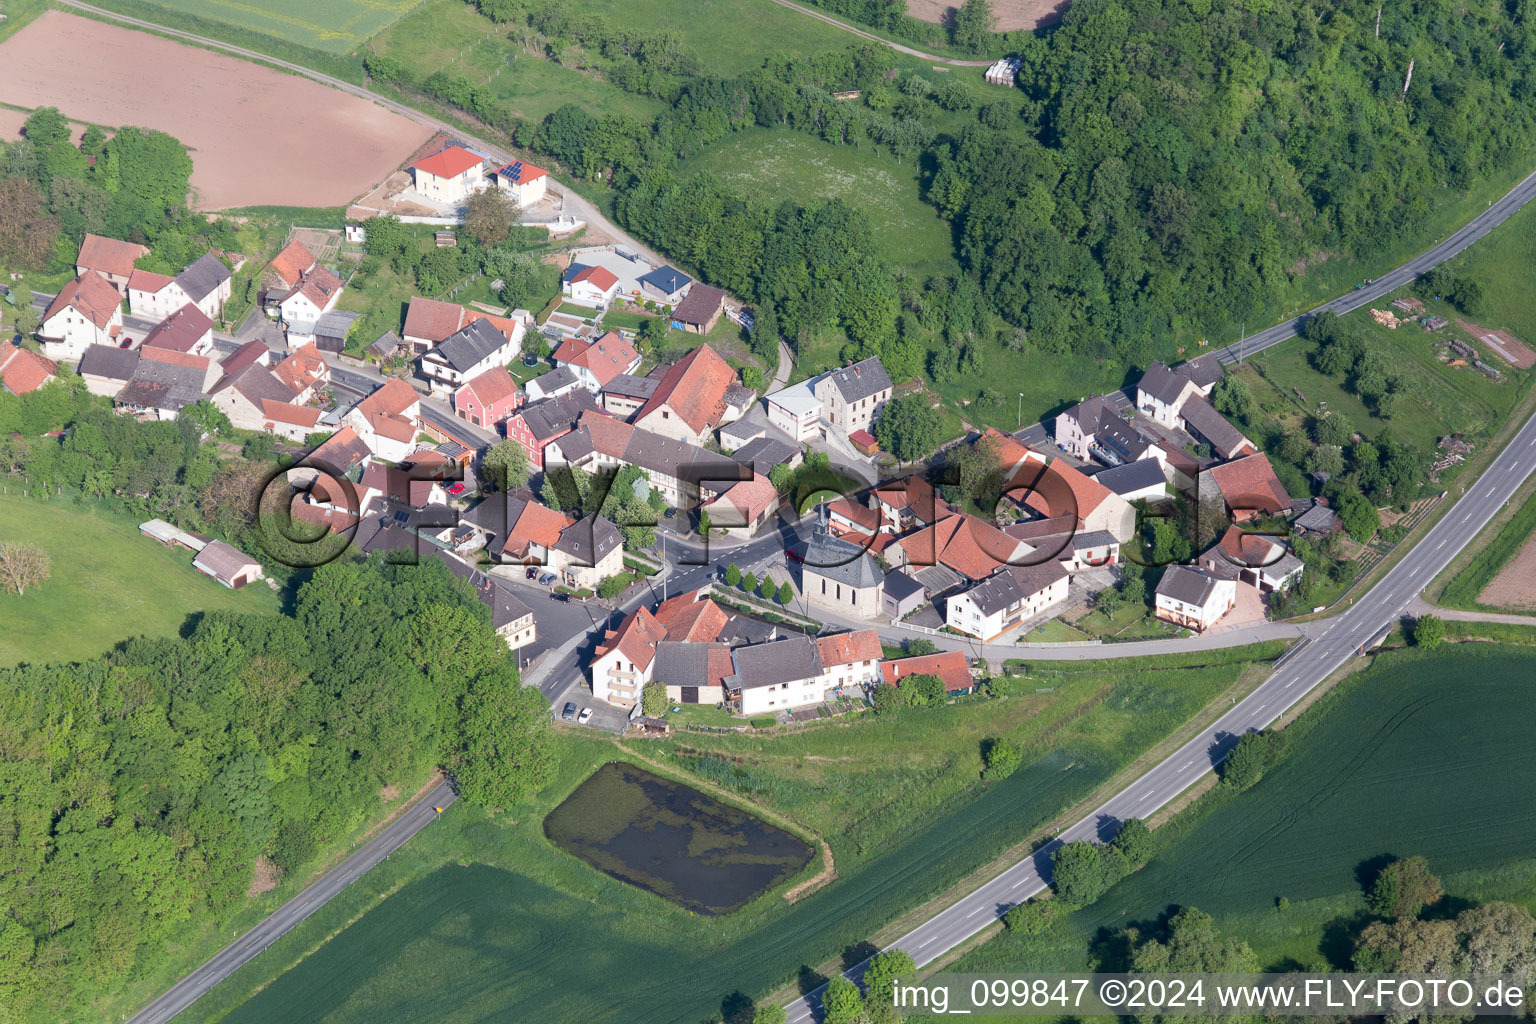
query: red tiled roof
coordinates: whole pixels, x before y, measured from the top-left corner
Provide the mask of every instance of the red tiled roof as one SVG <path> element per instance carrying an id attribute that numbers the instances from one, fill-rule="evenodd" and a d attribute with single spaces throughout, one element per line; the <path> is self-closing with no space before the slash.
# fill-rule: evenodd
<path id="1" fill-rule="evenodd" d="M 778 493 L 769 479 L 761 474 L 754 472 L 753 480 L 736 482 L 715 501 L 723 502 L 739 510 L 747 523 L 753 522 L 778 500 Z"/>
<path id="2" fill-rule="evenodd" d="M 410 301 L 403 329 L 404 336 L 425 339 L 434 343 L 441 342 L 456 332 L 464 325 L 465 309 L 457 304 L 415 296 Z"/>
<path id="3" fill-rule="evenodd" d="M 1283 544 L 1275 538 L 1247 532 L 1235 525 L 1228 528 L 1219 541 L 1220 548 L 1233 559 L 1245 566 L 1256 568 L 1268 565 L 1279 559 L 1284 552 Z"/>
<path id="4" fill-rule="evenodd" d="M 139 350 L 142 359 L 201 370 L 205 373 L 211 364 L 210 359 L 177 349 L 146 345 Z"/>
<path id="5" fill-rule="evenodd" d="M 667 406 L 697 435 L 718 425 L 725 410 L 724 394 L 736 380 L 736 372 L 707 343 L 697 348 L 667 370 L 658 388 L 637 414 L 634 422 L 639 425 L 651 414 Z"/>
<path id="6" fill-rule="evenodd" d="M 705 642 L 717 641 L 729 618 L 725 611 L 709 598 L 700 599 L 698 590 L 668 599 L 661 603 L 654 613 L 655 618 L 666 627 L 666 639 L 674 641 Z"/>
<path id="7" fill-rule="evenodd" d="M 589 266 L 576 273 L 570 278 L 570 283 L 586 282 L 590 283 L 602 291 L 607 291 L 618 283 L 618 278 L 605 268 L 598 266 Z"/>
<path id="8" fill-rule="evenodd" d="M 594 375 L 600 388 L 605 386 L 615 377 L 628 371 L 639 357 L 636 351 L 617 331 L 609 331 L 595 341 L 572 338 L 564 340 L 552 357 L 554 361 L 561 362 L 587 369 Z"/>
<path id="9" fill-rule="evenodd" d="M 459 392 L 472 392 L 483 406 L 491 407 L 509 398 L 515 398 L 518 393 L 516 381 L 505 367 L 497 366 L 471 379 L 460 387 Z"/>
<path id="10" fill-rule="evenodd" d="M 454 178 L 474 167 L 483 163 L 482 158 L 464 148 L 454 145 L 449 145 L 437 153 L 416 162 L 409 166 L 413 169 L 419 169 L 440 178 Z"/>
<path id="11" fill-rule="evenodd" d="M 409 442 L 415 435 L 415 427 L 409 420 L 398 414 L 377 413 L 369 416 L 368 420 L 375 433 L 396 441 Z"/>
<path id="12" fill-rule="evenodd" d="M 84 274 L 63 286 L 50 304 L 44 316 L 45 322 L 66 308 L 73 307 L 99 328 L 106 329 L 121 301 L 121 296 L 105 278 L 93 271 L 88 271 Z"/>
<path id="13" fill-rule="evenodd" d="M 515 161 L 512 163 L 504 166 L 498 170 L 497 175 L 508 180 L 515 184 L 522 184 L 527 183 L 547 175 L 545 170 L 523 161 Z"/>
<path id="14" fill-rule="evenodd" d="M 36 390 L 57 374 L 57 364 L 32 351 L 7 345 L 7 351 L 0 353 L 0 380 L 9 391 L 19 396 Z"/>
<path id="15" fill-rule="evenodd" d="M 213 323 L 197 306 L 188 303 L 156 326 L 143 340 L 142 349 L 159 348 L 188 353 L 213 330 Z"/>
<path id="16" fill-rule="evenodd" d="M 317 425 L 320 417 L 320 411 L 310 407 L 278 402 L 268 399 L 262 399 L 263 416 L 275 422 L 283 422 L 311 428 Z"/>
<path id="17" fill-rule="evenodd" d="M 481 320 L 487 321 L 509 340 L 515 338 L 518 322 L 509 318 L 494 316 L 471 309 L 465 308 L 463 312 L 463 327 Z"/>
<path id="18" fill-rule="evenodd" d="M 129 289 L 152 293 L 157 293 L 174 282 L 174 278 L 140 269 L 135 268 L 129 276 L 128 285 Z"/>
<path id="19" fill-rule="evenodd" d="M 900 543 L 909 563 L 921 565 L 935 563 L 944 565 L 974 580 L 983 579 L 1007 563 L 1019 546 L 1019 542 L 991 524 L 966 514 L 952 514 L 929 526 L 901 538 Z"/>
<path id="20" fill-rule="evenodd" d="M 840 515 L 871 533 L 877 532 L 881 521 L 879 513 L 846 498 L 841 498 L 828 504 L 827 508 L 829 515 Z"/>
<path id="21" fill-rule="evenodd" d="M 87 233 L 83 239 L 75 265 L 108 274 L 126 278 L 131 276 L 135 269 L 134 264 L 137 259 L 150 253 L 146 246 Z"/>
<path id="22" fill-rule="evenodd" d="M 309 343 L 296 350 L 276 366 L 273 371 L 277 378 L 297 394 L 302 393 L 326 375 L 329 368 L 315 343 Z"/>
<path id="23" fill-rule="evenodd" d="M 302 281 L 296 291 L 305 296 L 317 309 L 324 309 L 334 295 L 342 289 L 342 282 L 325 267 L 317 265 L 304 275 Z"/>
<path id="24" fill-rule="evenodd" d="M 270 267 L 284 283 L 290 287 L 298 284 L 303 274 L 316 264 L 316 259 L 302 243 L 295 241 L 288 244 L 273 260 Z"/>
<path id="25" fill-rule="evenodd" d="M 856 445 L 867 447 L 877 445 L 878 441 L 869 431 L 861 428 L 848 435 L 850 442 Z"/>
<path id="26" fill-rule="evenodd" d="M 1228 507 L 1232 509 L 1258 512 L 1271 515 L 1289 511 L 1290 497 L 1276 475 L 1267 457 L 1261 453 L 1256 453 L 1204 470 L 1211 476 Z"/>
<path id="27" fill-rule="evenodd" d="M 883 654 L 877 633 L 873 628 L 835 635 L 818 637 L 816 642 L 823 668 L 830 668 L 862 661 L 879 661 Z"/>
<path id="28" fill-rule="evenodd" d="M 305 458 L 304 464 L 317 466 L 338 474 L 344 474 L 370 455 L 369 450 L 352 427 L 344 425 Z"/>
<path id="29" fill-rule="evenodd" d="M 547 548 L 553 548 L 558 542 L 563 531 L 574 522 L 565 515 L 536 502 L 525 502 L 514 521 L 508 523 L 504 550 L 515 557 L 527 554 L 530 543 Z"/>
<path id="30" fill-rule="evenodd" d="M 899 686 L 900 679 L 914 675 L 935 675 L 944 682 L 947 691 L 951 692 L 968 689 L 975 684 L 969 672 L 964 654 L 956 650 L 921 656 L 886 661 L 881 664 L 882 679 L 886 683 Z"/>
<path id="31" fill-rule="evenodd" d="M 666 635 L 665 629 L 649 611 L 641 607 L 624 619 L 616 630 L 607 631 L 595 654 L 599 658 L 616 649 L 628 661 L 643 669 L 649 665 L 654 657 L 657 645 Z"/>
<path id="32" fill-rule="evenodd" d="M 220 365 L 225 377 L 237 373 L 241 370 L 260 361 L 270 351 L 265 344 L 259 341 L 251 341 L 242 345 L 234 352 L 223 360 Z"/>
<path id="33" fill-rule="evenodd" d="M 402 380 L 392 378 L 357 404 L 357 410 L 365 416 L 371 418 L 377 415 L 387 415 L 400 416 L 409 408 L 419 402 L 420 397 L 410 385 Z"/>

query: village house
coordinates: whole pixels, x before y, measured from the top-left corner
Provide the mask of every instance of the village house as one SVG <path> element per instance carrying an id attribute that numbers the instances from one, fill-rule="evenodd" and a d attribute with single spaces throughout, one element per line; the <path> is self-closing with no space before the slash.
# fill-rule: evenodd
<path id="1" fill-rule="evenodd" d="M 292 393 L 291 402 L 305 403 L 316 397 L 318 391 L 330 382 L 330 369 L 317 347 L 312 343 L 293 351 L 274 368 L 273 373 Z"/>
<path id="2" fill-rule="evenodd" d="M 971 692 L 975 685 L 975 679 L 971 676 L 964 654 L 956 649 L 929 655 L 917 656 L 883 661 L 880 666 L 882 682 L 899 687 L 904 679 L 924 675 L 938 677 L 944 685 L 945 691 L 949 696 L 958 696 Z"/>
<path id="3" fill-rule="evenodd" d="M 1070 515 L 1076 518 L 1078 531 L 1088 533 L 1104 531 L 1123 544 L 1135 534 L 1137 513 L 1128 501 L 1061 459 L 1050 459 L 990 427 L 984 435 L 995 448 L 1001 469 L 1005 497 L 1037 516 L 1047 518 Z"/>
<path id="4" fill-rule="evenodd" d="M 478 599 L 490 610 L 493 629 L 505 642 L 508 648 L 515 651 L 532 643 L 537 639 L 537 626 L 534 612 L 506 586 L 454 555 L 443 554 L 442 558 L 453 574 L 468 583 L 474 590 Z"/>
<path id="5" fill-rule="evenodd" d="M 1094 396 L 1058 415 L 1054 423 L 1055 440 L 1061 448 L 1074 457 L 1083 460 L 1097 459 L 1111 466 L 1123 465 L 1146 459 L 1162 460 L 1164 456 L 1159 445 L 1122 417 L 1112 400 L 1105 396 Z"/>
<path id="6" fill-rule="evenodd" d="M 106 397 L 116 397 L 131 379 L 140 359 L 138 351 L 105 345 L 90 345 L 79 362 L 78 371 L 89 393 Z"/>
<path id="7" fill-rule="evenodd" d="M 664 265 L 639 277 L 640 298 L 668 306 L 676 306 L 686 295 L 693 282 L 691 278 L 669 265 Z"/>
<path id="8" fill-rule="evenodd" d="M 164 350 L 144 349 L 130 379 L 114 398 L 114 408 L 146 420 L 172 421 L 178 418 L 182 409 L 203 399 L 209 364 L 205 358 Z"/>
<path id="9" fill-rule="evenodd" d="M 1185 628 L 1200 632 L 1213 627 L 1236 603 L 1236 583 L 1234 579 L 1221 579 L 1192 568 L 1180 565 L 1171 565 L 1166 570 L 1155 591 L 1154 610 L 1156 617 Z"/>
<path id="10" fill-rule="evenodd" d="M 615 629 L 606 631 L 594 654 L 590 667 L 594 697 L 620 707 L 633 707 L 640 699 L 643 687 L 653 679 L 652 670 L 658 646 L 665 638 L 666 628 L 643 606 L 625 617 Z"/>
<path id="11" fill-rule="evenodd" d="M 365 468 L 359 483 L 359 491 L 364 509 L 376 495 L 417 510 L 425 510 L 432 506 L 444 506 L 447 501 L 446 482 L 456 476 L 449 461 L 430 449 L 414 451 L 394 467 L 374 461 Z"/>
<path id="12" fill-rule="evenodd" d="M 825 527 L 818 527 L 809 539 L 801 566 L 801 594 L 809 605 L 864 619 L 873 619 L 881 613 L 884 594 L 884 574 L 872 555 L 862 547 L 832 535 Z"/>
<path id="13" fill-rule="evenodd" d="M 314 330 L 321 316 L 334 308 L 343 290 L 341 281 L 330 271 L 318 263 L 312 253 L 300 242 L 294 240 L 282 249 L 265 271 L 264 277 L 268 284 L 263 305 L 285 325 L 286 335 L 291 345 L 314 341 Z"/>
<path id="14" fill-rule="evenodd" d="M 823 432 L 821 425 L 823 410 L 822 402 L 814 393 L 814 380 L 806 380 L 764 396 L 769 424 L 789 436 L 795 442 L 802 443 L 822 436 Z"/>
<path id="15" fill-rule="evenodd" d="M 87 233 L 84 237 L 75 264 L 77 277 L 85 277 L 89 271 L 97 273 L 117 292 L 120 300 L 125 297 L 129 280 L 134 271 L 136 259 L 149 255 L 149 249 L 142 245 Z"/>
<path id="16" fill-rule="evenodd" d="M 454 392 L 454 405 L 457 416 L 485 429 L 493 429 L 512 415 L 523 401 L 515 380 L 504 366 L 496 366 L 468 380 Z"/>
<path id="17" fill-rule="evenodd" d="M 1224 460 L 1235 459 L 1246 453 L 1257 452 L 1257 446 L 1229 421 L 1203 396 L 1195 394 L 1184 403 L 1181 410 L 1182 427 L 1198 442 L 1209 444 L 1215 455 Z"/>
<path id="18" fill-rule="evenodd" d="M 1156 503 L 1166 497 L 1168 493 L 1166 472 L 1157 459 L 1143 459 L 1103 470 L 1091 475 L 1094 481 L 1115 493 L 1128 502 L 1143 500 Z"/>
<path id="19" fill-rule="evenodd" d="M 1215 386 L 1226 374 L 1217 353 L 1213 351 L 1182 363 L 1176 368 L 1177 372 L 1192 382 L 1202 397 L 1209 398 Z"/>
<path id="20" fill-rule="evenodd" d="M 1219 507 L 1235 521 L 1241 523 L 1289 514 L 1291 500 L 1266 456 L 1261 453 L 1254 453 L 1232 461 L 1209 467 L 1200 474 L 1197 491 L 1199 503 L 1203 506 Z"/>
<path id="21" fill-rule="evenodd" d="M 420 398 L 409 383 L 392 378 L 360 402 L 343 417 L 343 423 L 353 428 L 374 455 L 387 461 L 399 462 L 413 452 L 420 410 Z"/>
<path id="22" fill-rule="evenodd" d="M 537 402 L 552 398 L 557 398 L 582 388 L 580 380 L 568 366 L 559 366 L 528 381 L 524 387 L 530 402 Z"/>
<path id="23" fill-rule="evenodd" d="M 717 325 L 725 310 L 726 293 L 720 289 L 696 283 L 689 288 L 686 295 L 674 309 L 671 316 L 673 327 L 694 334 L 708 334 Z"/>
<path id="24" fill-rule="evenodd" d="M 897 535 L 938 522 L 958 511 L 942 498 L 931 483 L 919 475 L 910 476 L 881 485 L 870 492 L 868 501 L 871 508 L 880 514 L 881 531 Z"/>
<path id="25" fill-rule="evenodd" d="M 1301 578 L 1305 566 L 1281 539 L 1256 533 L 1247 533 L 1235 525 L 1227 529 L 1221 538 L 1197 559 L 1197 566 L 1204 572 L 1216 578 L 1233 579 L 1256 588 L 1262 593 L 1271 593 L 1288 588 Z"/>
<path id="26" fill-rule="evenodd" d="M 732 460 L 692 444 L 642 429 L 594 411 L 582 415 L 577 430 L 559 436 L 546 450 L 546 464 L 567 464 L 593 473 L 632 464 L 644 470 L 649 485 L 658 490 L 668 505 L 687 510 L 702 501 L 708 502 L 740 482 L 752 479 L 749 471 Z"/>
<path id="27" fill-rule="evenodd" d="M 519 355 L 523 333 L 521 324 L 516 324 L 510 337 L 499 330 L 489 320 L 473 321 L 425 353 L 420 359 L 420 370 L 434 393 L 450 393 L 466 381 L 496 367 L 504 367 Z"/>
<path id="28" fill-rule="evenodd" d="M 871 427 L 891 395 L 893 387 L 890 378 L 877 356 L 822 375 L 815 385 L 813 393 L 822 405 L 822 417 L 845 436 Z"/>
<path id="29" fill-rule="evenodd" d="M 366 444 L 351 426 L 343 426 L 303 458 L 297 468 L 289 472 L 289 480 L 296 484 L 309 484 L 321 472 L 332 477 L 346 479 L 354 484 L 359 481 L 366 465 L 370 462 L 372 453 Z"/>
<path id="30" fill-rule="evenodd" d="M 603 410 L 621 419 L 628 419 L 638 412 L 654 394 L 661 382 L 660 378 L 653 376 L 639 377 L 626 373 L 621 373 L 611 379 L 602 389 L 600 396 Z"/>
<path id="31" fill-rule="evenodd" d="M 638 427 L 697 445 L 705 444 L 721 424 L 740 418 L 749 408 L 755 396 L 740 384 L 736 373 L 713 348 L 706 344 L 693 350 L 666 370 L 656 390 L 632 421 Z"/>
<path id="32" fill-rule="evenodd" d="M 195 306 L 188 304 L 155 326 L 143 339 L 140 348 L 156 348 L 188 354 L 206 358 L 213 356 L 213 322 Z"/>
<path id="33" fill-rule="evenodd" d="M 0 384 L 7 392 L 18 396 L 34 392 L 56 377 L 58 367 L 52 361 L 32 351 L 7 343 L 0 346 Z"/>
<path id="34" fill-rule="evenodd" d="M 265 418 L 261 430 L 292 441 L 302 441 L 319 429 L 321 411 L 309 406 L 280 402 L 268 399 L 262 403 Z"/>
<path id="35" fill-rule="evenodd" d="M 178 275 L 171 277 L 135 268 L 128 279 L 127 292 L 131 314 L 137 317 L 159 320 L 165 318 L 189 303 L 195 306 L 212 320 L 221 318 L 231 293 L 232 275 L 222 261 L 209 251 L 188 266 Z"/>
<path id="36" fill-rule="evenodd" d="M 520 443 L 527 453 L 531 467 L 537 472 L 545 469 L 545 451 L 552 442 L 576 429 L 577 423 L 585 413 L 598 411 L 590 393 L 573 385 L 568 394 L 536 401 L 530 390 L 529 402 L 506 420 L 505 432 L 507 437 Z"/>
<path id="37" fill-rule="evenodd" d="M 526 210 L 545 196 L 549 179 L 546 171 L 520 159 L 503 166 L 495 172 L 495 185 L 511 197 L 521 209 Z"/>
<path id="38" fill-rule="evenodd" d="M 419 357 L 472 323 L 478 321 L 487 321 L 520 349 L 528 324 L 522 319 L 493 316 L 452 303 L 415 296 L 410 300 L 403 329 L 404 342 L 412 358 Z"/>
<path id="39" fill-rule="evenodd" d="M 479 155 L 457 144 L 449 144 L 436 153 L 410 165 L 415 190 L 426 198 L 442 203 L 456 205 L 465 201 L 471 193 L 487 186 L 484 168 L 484 159 Z"/>
<path id="40" fill-rule="evenodd" d="M 1037 565 L 1007 567 L 964 591 L 949 597 L 945 603 L 945 619 L 947 627 L 989 642 L 1018 627 L 1025 622 L 1063 604 L 1068 597 L 1069 575 L 1053 557 Z"/>
<path id="41" fill-rule="evenodd" d="M 733 461 L 751 468 L 758 473 L 767 475 L 776 467 L 782 465 L 792 470 L 803 464 L 804 450 L 797 446 L 792 446 L 776 439 L 763 436 L 754 439 L 729 453 Z"/>
<path id="42" fill-rule="evenodd" d="M 623 537 L 617 528 L 605 518 L 593 515 L 578 519 L 538 503 L 526 489 L 491 496 L 461 517 L 461 521 L 486 534 L 486 546 L 498 563 L 491 573 L 520 579 L 529 565 L 555 574 L 566 587 L 594 589 L 601 580 L 623 572 Z"/>
<path id="43" fill-rule="evenodd" d="M 883 584 L 882 614 L 894 622 L 899 621 L 922 607 L 926 598 L 925 588 L 919 581 L 905 570 L 894 570 L 886 574 Z"/>
<path id="44" fill-rule="evenodd" d="M 720 639 L 727 625 L 729 616 L 721 606 L 705 596 L 700 589 L 673 597 L 658 604 L 653 615 L 667 628 L 666 638 L 671 641 L 699 643 L 710 642 Z"/>
<path id="45" fill-rule="evenodd" d="M 668 700 L 685 705 L 718 705 L 726 698 L 725 680 L 734 672 L 730 645 L 723 643 L 664 640 L 658 644 L 651 672 L 654 681 L 665 685 Z"/>
<path id="46" fill-rule="evenodd" d="M 573 263 L 562 278 L 562 294 L 577 304 L 603 310 L 614 300 L 619 288 L 619 279 L 610 271 L 605 268 Z"/>
<path id="47" fill-rule="evenodd" d="M 267 407 L 290 403 L 295 395 L 269 368 L 258 363 L 253 363 L 234 373 L 225 375 L 215 384 L 210 396 L 213 404 L 228 416 L 232 424 L 239 429 L 264 431 L 272 420 Z"/>
<path id="48" fill-rule="evenodd" d="M 882 651 L 877 634 L 872 629 L 815 638 L 798 636 L 734 648 L 731 653 L 734 673 L 726 679 L 727 697 L 741 714 L 748 716 L 783 711 L 817 704 L 844 691 L 856 691 L 879 682 Z"/>
<path id="49" fill-rule="evenodd" d="M 121 296 L 106 279 L 96 272 L 88 270 L 79 277 L 63 286 L 48 307 L 36 335 L 45 355 L 55 361 L 77 363 L 89 345 L 115 346 L 122 329 Z"/>
<path id="50" fill-rule="evenodd" d="M 193 560 L 194 568 L 228 588 L 239 589 L 250 583 L 264 578 L 261 564 L 223 541 L 213 540 L 201 549 Z"/>
<path id="51" fill-rule="evenodd" d="M 766 523 L 779 502 L 779 495 L 769 479 L 760 473 L 754 473 L 751 479 L 731 484 L 717 497 L 702 506 L 709 516 L 712 528 L 741 529 L 754 533 Z"/>
<path id="52" fill-rule="evenodd" d="M 550 357 L 555 365 L 568 367 L 583 386 L 595 395 L 602 391 L 616 376 L 629 374 L 639 366 L 641 355 L 616 331 L 609 331 L 594 341 L 578 338 L 566 338 Z"/>

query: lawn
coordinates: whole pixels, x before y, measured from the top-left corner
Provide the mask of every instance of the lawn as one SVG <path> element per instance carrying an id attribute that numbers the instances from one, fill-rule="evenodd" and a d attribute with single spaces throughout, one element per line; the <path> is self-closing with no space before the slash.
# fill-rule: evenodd
<path id="1" fill-rule="evenodd" d="M 492 86 L 498 96 L 519 118 L 538 121 L 566 103 L 574 104 L 596 117 L 617 113 L 647 122 L 667 107 L 663 102 L 623 91 L 593 75 L 554 63 L 515 45 L 505 27 L 499 28 L 463 0 L 429 0 L 371 41 L 370 50 L 399 59 L 411 75 L 419 80 L 439 70 L 466 78 L 476 87 Z"/>
<path id="2" fill-rule="evenodd" d="M 1157 833 L 1158 849 L 1151 862 L 1087 909 L 1058 922 L 1047 935 L 1031 940 L 1005 933 L 949 968 L 956 971 L 1080 970 L 1099 930 L 1151 926 L 1171 906 L 1194 905 L 1214 915 L 1219 929 L 1253 944 L 1263 969 L 1346 969 L 1356 916 L 1364 911 L 1360 878 L 1379 857 L 1424 855 L 1452 897 L 1509 898 L 1536 906 L 1536 816 L 1511 812 L 1536 785 L 1536 756 L 1518 723 L 1528 720 L 1536 707 L 1529 681 L 1536 672 L 1536 655 L 1528 649 L 1461 644 L 1435 653 L 1401 652 L 1384 656 L 1367 672 L 1343 684 L 1288 729 L 1283 760 L 1252 789 L 1235 797 L 1217 792 Z M 1114 944 L 1108 944 L 1103 970 L 1118 970 Z M 1279 896 L 1290 901 L 1284 912 L 1275 910 Z"/>
<path id="3" fill-rule="evenodd" d="M 1144 602 L 1122 604 L 1111 616 L 1098 611 L 1093 611 L 1078 619 L 1073 625 L 1089 634 L 1107 639 L 1128 640 L 1170 636 L 1175 633 L 1175 629 L 1167 623 L 1154 617 Z"/>
<path id="4" fill-rule="evenodd" d="M 20 496 L 19 482 L 13 479 L 0 499 L 0 542 L 37 544 L 46 549 L 52 559 L 52 575 L 46 582 L 18 597 L 13 593 L 0 594 L 0 602 L 8 627 L 0 638 L 0 665 L 24 662 L 75 661 L 94 657 L 121 641 L 138 635 L 169 636 L 178 633 L 191 613 L 210 610 L 277 612 L 279 598 L 262 583 L 238 592 L 227 589 L 192 569 L 190 551 L 165 548 L 139 534 L 136 523 L 60 497 L 48 503 Z"/>
<path id="5" fill-rule="evenodd" d="M 867 215 L 878 251 L 891 263 L 912 267 L 923 275 L 955 272 L 951 229 L 921 197 L 917 165 L 904 165 L 874 150 L 873 144 L 857 148 L 832 144 L 789 129 L 749 129 L 731 136 L 683 166 L 683 174 L 706 171 L 724 180 L 750 202 L 771 207 L 786 199 L 802 202 L 837 198 Z"/>
<path id="6" fill-rule="evenodd" d="M 656 318 L 645 314 L 615 310 L 604 312 L 602 324 L 605 328 L 637 331 L 646 322 Z"/>
<path id="7" fill-rule="evenodd" d="M 1036 832 L 1234 683 L 1249 667 L 1218 652 L 1218 667 L 1165 671 L 1132 666 L 1051 675 L 1052 692 L 960 704 L 773 735 L 687 733 L 636 748 L 669 772 L 700 768 L 685 778 L 707 790 L 753 801 L 769 820 L 818 833 L 832 846 L 838 879 L 793 904 L 772 896 L 719 919 L 695 918 L 665 901 L 602 875 L 555 849 L 541 834 L 541 819 L 598 765 L 622 754 L 612 742 L 563 733 L 557 778 L 536 802 L 493 820 L 464 802 L 187 1013 L 190 1021 L 394 1024 L 398 1022 L 488 1020 L 514 1011 L 519 1019 L 643 1023 L 707 1018 L 734 992 L 759 996 L 797 978 L 815 985 L 814 968 Z M 1003 783 L 979 783 L 980 741 L 1005 732 L 1026 745 L 1026 765 Z M 656 981 L 681 976 L 690 983 L 659 990 Z"/>

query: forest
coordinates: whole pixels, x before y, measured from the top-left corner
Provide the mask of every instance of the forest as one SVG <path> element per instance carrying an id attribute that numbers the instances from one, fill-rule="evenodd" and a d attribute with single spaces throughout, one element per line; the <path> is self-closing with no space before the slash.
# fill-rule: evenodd
<path id="1" fill-rule="evenodd" d="M 547 707 L 537 690 L 522 688 L 513 660 L 474 593 L 437 559 L 399 566 L 376 560 L 325 565 L 300 589 L 293 616 L 206 613 L 180 639 L 132 639 L 98 661 L 0 669 L 0 906 L 0 1001 L 6 1020 L 51 1021 L 89 1017 L 91 994 L 122 985 L 164 958 L 166 944 L 182 944 L 244 905 L 259 858 L 277 875 L 299 871 L 378 812 L 381 788 L 420 784 L 435 767 L 453 772 L 466 799 L 503 807 L 526 797 L 549 778 Z"/>

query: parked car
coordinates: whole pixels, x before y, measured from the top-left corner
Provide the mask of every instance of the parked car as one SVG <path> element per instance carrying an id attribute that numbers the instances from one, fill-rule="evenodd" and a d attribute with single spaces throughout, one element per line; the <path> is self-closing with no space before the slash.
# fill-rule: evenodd
<path id="1" fill-rule="evenodd" d="M 447 493 L 451 495 L 461 495 L 465 490 L 465 483 L 462 481 L 456 481 L 447 488 Z"/>
<path id="2" fill-rule="evenodd" d="M 592 708 L 587 707 L 582 709 L 577 719 L 580 724 L 585 724 L 590 720 L 593 714 Z"/>
<path id="3" fill-rule="evenodd" d="M 526 579 L 532 580 L 537 579 L 539 574 L 537 567 L 529 567 L 526 571 Z"/>
<path id="4" fill-rule="evenodd" d="M 789 560 L 795 562 L 804 562 L 804 555 L 803 553 L 793 549 L 786 549 L 786 555 Z"/>
<path id="5" fill-rule="evenodd" d="M 576 705 L 572 702 L 567 701 L 561 713 L 562 720 L 569 721 L 573 720 L 576 715 Z"/>
<path id="6" fill-rule="evenodd" d="M 677 515 L 678 511 L 675 507 L 668 507 L 664 513 L 664 518 L 671 519 Z"/>
<path id="7" fill-rule="evenodd" d="M 542 585 L 548 586 L 556 579 L 555 575 L 551 573 L 545 573 L 540 577 L 538 582 Z"/>
<path id="8" fill-rule="evenodd" d="M 552 592 L 550 594 L 551 599 L 560 602 L 565 603 L 570 601 L 571 595 L 561 592 Z"/>

